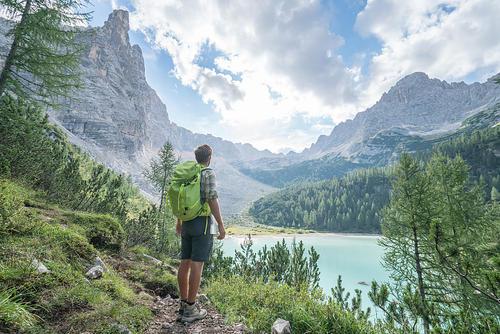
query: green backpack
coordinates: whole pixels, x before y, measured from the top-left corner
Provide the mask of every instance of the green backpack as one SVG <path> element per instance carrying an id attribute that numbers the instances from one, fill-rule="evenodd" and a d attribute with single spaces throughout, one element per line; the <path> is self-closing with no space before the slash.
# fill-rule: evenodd
<path id="1" fill-rule="evenodd" d="M 168 191 L 168 196 L 172 211 L 175 216 L 183 221 L 188 221 L 200 216 L 209 216 L 211 213 L 208 203 L 201 203 L 200 193 L 201 173 L 206 167 L 193 161 L 187 161 L 177 165 L 171 179 Z"/>

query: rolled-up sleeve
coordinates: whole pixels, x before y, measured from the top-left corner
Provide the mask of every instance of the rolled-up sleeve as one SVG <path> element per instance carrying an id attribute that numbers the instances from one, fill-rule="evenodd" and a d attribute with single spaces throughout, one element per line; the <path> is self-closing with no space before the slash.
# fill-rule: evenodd
<path id="1" fill-rule="evenodd" d="M 218 196 L 216 188 L 216 178 L 215 174 L 212 169 L 208 169 L 203 172 L 202 178 L 201 191 L 201 197 L 203 202 L 205 202 L 209 200 L 216 199 L 218 198 Z"/>

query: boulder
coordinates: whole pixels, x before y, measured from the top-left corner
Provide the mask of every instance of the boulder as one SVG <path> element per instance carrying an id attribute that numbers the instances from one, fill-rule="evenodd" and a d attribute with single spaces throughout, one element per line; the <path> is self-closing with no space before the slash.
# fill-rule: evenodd
<path id="1" fill-rule="evenodd" d="M 34 269 L 40 274 L 46 274 L 51 272 L 43 263 L 38 260 L 39 259 L 34 258 L 31 264 Z"/>
<path id="2" fill-rule="evenodd" d="M 273 323 L 272 328 L 272 334 L 291 334 L 291 327 L 289 321 L 279 318 Z"/>
<path id="3" fill-rule="evenodd" d="M 104 273 L 104 270 L 102 266 L 97 265 L 92 267 L 87 271 L 86 276 L 87 278 L 92 279 L 97 279 L 102 277 Z"/>

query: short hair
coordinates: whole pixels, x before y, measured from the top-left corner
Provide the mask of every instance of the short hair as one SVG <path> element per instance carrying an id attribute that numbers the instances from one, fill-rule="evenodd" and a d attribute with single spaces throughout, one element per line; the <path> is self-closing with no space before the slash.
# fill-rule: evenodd
<path id="1" fill-rule="evenodd" d="M 193 152 L 195 153 L 196 161 L 199 163 L 207 163 L 212 154 L 212 149 L 209 145 L 205 144 L 200 146 Z"/>

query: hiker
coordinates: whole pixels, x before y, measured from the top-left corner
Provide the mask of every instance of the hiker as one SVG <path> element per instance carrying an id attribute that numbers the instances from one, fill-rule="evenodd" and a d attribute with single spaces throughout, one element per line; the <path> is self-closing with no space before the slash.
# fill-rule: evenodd
<path id="1" fill-rule="evenodd" d="M 177 234 L 181 236 L 181 261 L 178 271 L 178 282 L 181 300 L 179 310 L 179 317 L 182 322 L 192 322 L 206 317 L 207 311 L 194 305 L 200 284 L 204 264 L 209 258 L 213 244 L 213 234 L 217 229 L 213 224 L 211 215 L 215 218 L 218 227 L 218 240 L 225 239 L 225 231 L 219 205 L 214 172 L 209 167 L 212 155 L 212 150 L 210 146 L 205 144 L 198 147 L 195 151 L 196 164 L 193 160 L 179 164 L 174 172 L 169 193 L 174 214 L 178 217 L 176 228 Z M 192 199 L 194 204 L 188 203 Z M 188 181 L 185 180 L 188 175 Z"/>

